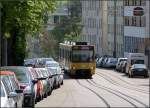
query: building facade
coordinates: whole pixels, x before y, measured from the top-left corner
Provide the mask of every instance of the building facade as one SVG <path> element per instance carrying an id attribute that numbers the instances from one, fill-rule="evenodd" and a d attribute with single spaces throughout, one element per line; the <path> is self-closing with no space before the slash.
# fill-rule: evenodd
<path id="1" fill-rule="evenodd" d="M 150 1 L 148 0 L 124 0 L 124 46 L 125 52 L 131 52 L 135 53 L 138 52 L 145 53 L 148 59 L 148 65 L 150 68 L 150 55 L 149 51 L 150 43 L 149 38 L 150 40 L 150 20 L 149 22 L 150 16 Z"/>
<path id="2" fill-rule="evenodd" d="M 107 55 L 117 57 L 119 57 L 123 56 L 124 49 L 123 48 L 123 34 L 124 30 L 123 30 L 124 28 L 123 23 L 124 25 L 123 20 L 123 0 L 104 0 L 100 1 L 102 2 L 102 10 L 101 8 L 102 14 L 102 20 L 101 18 L 102 26 L 102 47 L 103 45 L 102 51 L 103 55 Z"/>
<path id="3" fill-rule="evenodd" d="M 82 0 L 82 20 L 83 28 L 81 40 L 83 41 L 87 41 L 91 43 L 89 44 L 95 45 L 96 55 L 101 56 L 102 54 L 102 45 L 101 41 L 102 37 L 101 19 L 101 1 L 99 0 Z"/>
<path id="4" fill-rule="evenodd" d="M 115 57 L 122 57 L 123 55 L 123 1 L 121 0 L 110 0 L 112 1 L 108 1 L 108 46 L 109 54 Z"/>

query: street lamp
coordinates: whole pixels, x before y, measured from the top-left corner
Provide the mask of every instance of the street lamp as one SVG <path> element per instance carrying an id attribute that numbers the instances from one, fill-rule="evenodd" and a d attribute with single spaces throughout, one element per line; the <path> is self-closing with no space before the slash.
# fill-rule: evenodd
<path id="1" fill-rule="evenodd" d="M 113 53 L 113 57 L 116 58 L 116 2 L 118 1 L 114 0 L 114 46 Z"/>
<path id="2" fill-rule="evenodd" d="M 2 65 L 1 61 L 2 62 L 1 58 L 2 60 L 1 55 L 2 57 L 1 47 L 2 49 L 2 45 L 1 42 L 2 44 L 1 40 L 2 36 L 1 35 L 1 12 L 2 4 L 0 2 L 0 67 Z"/>

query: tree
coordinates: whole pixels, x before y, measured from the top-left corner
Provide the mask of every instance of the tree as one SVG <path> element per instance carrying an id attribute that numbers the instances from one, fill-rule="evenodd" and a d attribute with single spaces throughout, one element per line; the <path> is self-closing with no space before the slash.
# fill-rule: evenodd
<path id="1" fill-rule="evenodd" d="M 3 7 L 2 8 L 2 35 L 4 38 L 4 34 L 9 33 L 11 37 L 7 37 L 8 43 L 8 61 L 9 65 L 19 65 L 22 63 L 25 56 L 25 48 L 26 44 L 25 40 L 25 36 L 28 34 L 32 35 L 40 29 L 43 24 L 47 22 L 48 17 L 47 15 L 49 11 L 53 11 L 55 8 L 55 0 L 48 0 L 50 1 L 44 0 L 24 0 L 10 1 L 2 0 L 4 1 L 0 1 Z"/>
<path id="2" fill-rule="evenodd" d="M 57 44 L 55 45 L 57 45 L 55 50 L 55 54 L 58 55 L 58 53 L 59 43 L 64 41 L 65 40 L 74 41 L 78 41 L 80 38 L 81 33 L 83 25 L 82 27 L 81 22 L 81 10 L 82 10 L 81 6 L 81 2 L 78 0 L 74 1 L 76 0 L 71 0 L 73 1 L 68 1 L 69 6 L 68 9 L 70 14 L 67 16 L 61 16 L 60 23 L 56 24 L 55 28 L 53 29 L 51 33 L 52 33 L 52 34 L 55 39 L 56 41 L 57 39 Z"/>

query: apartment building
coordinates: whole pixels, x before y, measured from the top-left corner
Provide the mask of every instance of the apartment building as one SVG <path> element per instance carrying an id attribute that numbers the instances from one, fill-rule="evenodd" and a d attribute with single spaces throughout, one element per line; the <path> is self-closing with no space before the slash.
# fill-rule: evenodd
<path id="1" fill-rule="evenodd" d="M 46 26 L 48 31 L 49 31 L 53 30 L 57 23 L 58 24 L 59 24 L 61 20 L 62 17 L 68 16 L 69 12 L 68 11 L 68 7 L 66 1 L 59 1 L 58 3 L 58 7 L 55 11 L 54 13 L 49 13 L 49 15 L 48 22 Z"/>
<path id="2" fill-rule="evenodd" d="M 148 0 L 124 0 L 124 44 L 125 52 L 138 52 L 145 53 L 147 56 L 149 60 L 148 63 L 149 61 L 150 62 L 150 48 L 150 40 L 149 42 L 150 36 L 150 20 L 149 22 L 150 16 L 150 1 Z M 150 63 L 148 64 L 150 67 Z"/>
<path id="3" fill-rule="evenodd" d="M 123 0 L 106 0 L 102 1 L 104 0 L 100 1 L 102 2 L 102 20 L 101 18 L 102 22 L 102 47 L 103 45 L 102 51 L 103 55 L 108 55 L 112 56 L 119 57 L 123 56 L 124 49 L 123 48 L 123 34 L 124 30 L 123 30 L 124 28 L 123 23 L 124 25 L 123 20 Z"/>
<path id="4" fill-rule="evenodd" d="M 115 56 L 115 57 L 119 57 L 123 56 L 123 1 L 121 0 L 110 0 L 112 1 L 108 1 L 108 46 L 109 54 Z"/>
<path id="5" fill-rule="evenodd" d="M 99 56 L 103 55 L 102 54 L 102 45 L 101 41 L 102 37 L 101 19 L 101 0 L 83 0 L 81 1 L 82 3 L 82 20 L 83 28 L 81 40 L 83 41 L 87 41 L 91 43 L 89 44 L 95 45 L 96 54 Z"/>

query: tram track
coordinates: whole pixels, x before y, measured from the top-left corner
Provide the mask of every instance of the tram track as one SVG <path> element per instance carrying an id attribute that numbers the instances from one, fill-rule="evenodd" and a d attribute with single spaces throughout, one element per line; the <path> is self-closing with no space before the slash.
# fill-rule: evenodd
<path id="1" fill-rule="evenodd" d="M 76 80 L 78 84 L 86 89 L 87 89 L 97 96 L 98 98 L 104 102 L 106 106 L 110 108 L 111 107 L 109 103 L 101 96 L 95 91 L 92 89 L 82 84 L 81 83 L 77 78 Z"/>
<path id="2" fill-rule="evenodd" d="M 113 79 L 104 74 L 100 73 L 97 73 L 95 74 L 103 78 L 107 81 L 114 85 L 119 86 L 117 87 L 122 87 L 128 89 L 142 93 L 147 94 L 149 94 L 149 92 L 144 90 L 131 87 L 121 84 L 117 82 Z"/>
<path id="3" fill-rule="evenodd" d="M 91 79 L 89 80 L 87 79 L 86 81 L 90 84 L 96 87 L 97 88 L 105 90 L 108 92 L 113 94 L 124 100 L 132 105 L 132 106 L 137 107 L 134 103 L 129 100 L 129 98 L 142 105 L 145 107 L 147 107 L 149 106 L 144 103 L 132 97 L 121 92 L 117 90 L 115 90 L 111 88 L 101 85 L 97 83 Z M 123 98 L 123 96 L 124 96 L 124 97 Z M 126 97 L 126 98 L 125 99 L 125 97 Z"/>
<path id="4" fill-rule="evenodd" d="M 124 83 L 125 83 L 132 86 L 140 86 L 142 85 L 138 85 L 130 83 L 129 82 L 122 79 L 116 75 L 114 75 L 109 72 L 109 74 L 115 78 L 116 78 L 123 82 Z M 114 69 L 114 71 L 115 71 L 115 70 Z M 107 72 L 108 72 L 108 71 L 107 70 Z"/>

